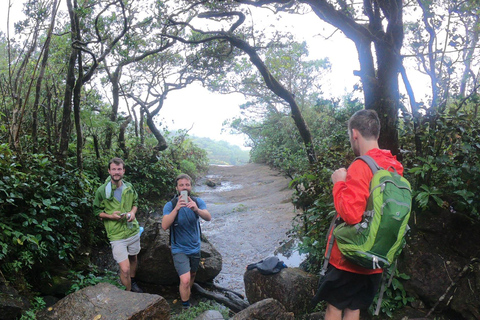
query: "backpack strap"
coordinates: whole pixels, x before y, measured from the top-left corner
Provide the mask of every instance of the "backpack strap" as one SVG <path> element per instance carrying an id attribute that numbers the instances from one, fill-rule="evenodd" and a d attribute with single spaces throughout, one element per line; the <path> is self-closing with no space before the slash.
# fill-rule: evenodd
<path id="1" fill-rule="evenodd" d="M 374 314 L 376 316 L 378 316 L 380 311 L 381 305 L 386 288 L 390 286 L 394 276 L 397 268 L 397 264 L 398 260 L 396 259 L 395 258 L 395 262 L 391 270 L 391 274 L 387 285 L 386 282 L 386 278 L 387 276 L 385 272 L 382 276 L 381 287 L 378 298 L 377 303 Z"/>
<path id="2" fill-rule="evenodd" d="M 382 167 L 378 166 L 378 165 L 373 158 L 367 155 L 363 155 L 356 158 L 355 160 L 358 159 L 363 160 L 370 168 L 373 174 L 375 174 L 377 171 L 382 169 Z"/>
<path id="3" fill-rule="evenodd" d="M 377 170 L 382 170 L 383 168 L 378 165 L 373 158 L 367 155 L 363 155 L 356 158 L 355 160 L 358 159 L 363 160 L 371 169 L 373 174 L 375 174 Z M 391 166 L 386 170 L 393 172 L 398 173 L 395 167 Z"/>
<path id="4" fill-rule="evenodd" d="M 339 217 L 338 219 L 336 214 L 332 219 L 329 229 L 327 233 L 327 241 L 329 236 L 330 236 L 330 240 L 328 242 L 328 246 L 327 244 L 328 249 L 325 256 L 323 266 L 321 270 L 320 275 L 322 277 L 325 275 L 328 265 L 335 238 L 333 234 L 333 230 L 339 222 Z"/>
<path id="5" fill-rule="evenodd" d="M 322 279 L 325 275 L 327 270 L 332 249 L 335 238 L 333 234 L 333 230 L 342 220 L 335 214 L 331 222 L 329 229 L 327 233 L 327 239 L 328 243 L 327 248 L 327 252 L 326 252 L 322 268 L 320 272 L 320 275 L 317 290 L 314 296 L 311 300 L 309 305 L 308 310 L 313 310 L 320 300 L 319 295 L 322 282 Z M 328 241 L 329 234 L 331 239 Z"/>

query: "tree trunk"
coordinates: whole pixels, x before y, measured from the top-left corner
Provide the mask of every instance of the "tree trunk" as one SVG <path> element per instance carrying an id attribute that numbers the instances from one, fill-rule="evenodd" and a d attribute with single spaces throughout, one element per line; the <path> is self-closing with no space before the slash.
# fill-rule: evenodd
<path id="1" fill-rule="evenodd" d="M 124 158 L 127 159 L 128 157 L 128 151 L 126 147 L 125 140 L 125 132 L 128 125 L 132 120 L 132 116 L 130 116 L 120 125 L 119 140 L 119 146 L 121 150 L 122 150 L 124 154 Z"/>
<path id="2" fill-rule="evenodd" d="M 110 120 L 112 124 L 116 122 L 117 118 L 119 103 L 119 95 L 120 89 L 119 87 L 120 73 L 122 69 L 122 64 L 120 64 L 111 75 L 107 67 L 106 69 L 108 74 L 112 85 L 112 97 L 113 99 L 112 110 L 110 114 Z M 112 145 L 113 131 L 113 127 L 109 126 L 106 131 L 106 150 L 110 150 Z"/>
<path id="3" fill-rule="evenodd" d="M 11 146 L 13 146 L 15 150 L 19 151 L 21 150 L 20 141 L 20 135 L 21 137 L 23 119 L 28 101 L 28 99 L 32 85 L 32 80 L 28 81 L 24 80 L 25 73 L 28 67 L 29 62 L 32 55 L 35 51 L 40 29 L 40 20 L 37 20 L 34 29 L 34 33 L 32 37 L 32 44 L 28 49 L 22 62 L 17 72 L 13 81 L 12 96 L 12 100 L 15 101 L 14 108 L 12 112 L 9 141 Z M 25 87 L 27 88 L 25 95 L 22 92 Z"/>
<path id="4" fill-rule="evenodd" d="M 75 83 L 75 66 L 76 58 L 78 54 L 78 50 L 72 48 L 69 61 L 66 81 L 63 108 L 60 136 L 60 141 L 58 153 L 59 161 L 62 165 L 66 163 L 69 140 L 70 136 L 71 126 L 72 100 L 73 94 L 73 90 Z"/>
<path id="5" fill-rule="evenodd" d="M 83 136 L 81 124 L 80 106 L 81 100 L 81 93 L 83 82 L 82 84 L 83 73 L 82 69 L 83 69 L 82 57 L 80 53 L 78 56 L 79 75 L 74 90 L 74 99 L 73 99 L 75 127 L 76 131 L 76 137 L 77 143 L 76 145 L 77 169 L 81 171 L 83 170 L 83 158 L 82 154 L 83 150 Z"/>
<path id="6" fill-rule="evenodd" d="M 381 129 L 379 143 L 380 147 L 391 150 L 393 154 L 398 155 L 399 151 L 397 126 L 398 122 L 399 98 L 398 77 L 402 61 L 400 51 L 403 41 L 402 0 L 388 0 L 379 2 L 370 0 L 364 1 L 364 12 L 370 22 L 367 26 L 357 23 L 350 13 L 341 10 L 324 0 L 305 0 L 312 8 L 319 18 L 339 29 L 350 39 L 355 43 L 360 63 L 360 71 L 355 73 L 360 76 L 364 92 L 365 108 L 377 111 L 381 124 Z M 376 69 L 373 52 L 372 43 L 375 47 L 376 59 Z M 387 23 L 385 31 L 383 30 L 385 23 L 384 18 Z"/>
<path id="7" fill-rule="evenodd" d="M 252 63 L 254 64 L 261 74 L 268 88 L 277 95 L 289 104 L 291 111 L 291 115 L 300 134 L 304 143 L 308 159 L 310 164 L 316 163 L 317 159 L 310 130 L 302 115 L 301 111 L 292 94 L 279 82 L 275 78 L 270 72 L 256 52 L 254 48 L 244 41 L 232 36 L 227 36 L 228 41 L 233 45 L 248 54 Z"/>
<path id="8" fill-rule="evenodd" d="M 72 46 L 72 50 L 70 56 L 67 68 L 67 74 L 64 97 L 62 121 L 61 126 L 59 152 L 58 150 L 60 164 L 65 165 L 68 154 L 68 145 L 70 140 L 71 126 L 71 120 L 73 97 L 73 93 L 75 86 L 75 65 L 79 54 L 79 50 Z M 72 43 L 75 42 L 77 29 L 75 13 L 71 0 L 67 0 L 67 4 L 71 25 L 71 39 Z"/>
<path id="9" fill-rule="evenodd" d="M 39 74 L 36 85 L 34 105 L 33 104 L 32 125 L 33 154 L 38 151 L 38 134 L 37 130 L 38 122 L 38 117 L 37 117 L 41 93 L 41 89 L 46 68 L 49 56 L 50 44 L 55 23 L 57 10 L 57 0 L 54 0 L 52 7 L 52 15 L 50 24 L 43 49 L 43 56 Z"/>
<path id="10" fill-rule="evenodd" d="M 152 133 L 155 137 L 157 141 L 157 146 L 155 146 L 155 150 L 162 151 L 167 149 L 168 145 L 165 139 L 161 133 L 157 128 L 153 120 L 153 116 L 151 116 L 147 111 L 147 124 Z"/>

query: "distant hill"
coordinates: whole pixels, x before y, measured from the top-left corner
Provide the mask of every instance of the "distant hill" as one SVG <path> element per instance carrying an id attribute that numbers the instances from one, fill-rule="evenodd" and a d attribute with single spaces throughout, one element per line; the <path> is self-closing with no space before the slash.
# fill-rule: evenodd
<path id="1" fill-rule="evenodd" d="M 203 149 L 207 151 L 210 162 L 210 164 L 225 165 L 240 165 L 248 163 L 250 158 L 248 150 L 242 150 L 239 146 L 233 145 L 225 141 L 218 141 L 203 137 L 197 137 L 192 135 L 188 137 L 198 146 Z"/>

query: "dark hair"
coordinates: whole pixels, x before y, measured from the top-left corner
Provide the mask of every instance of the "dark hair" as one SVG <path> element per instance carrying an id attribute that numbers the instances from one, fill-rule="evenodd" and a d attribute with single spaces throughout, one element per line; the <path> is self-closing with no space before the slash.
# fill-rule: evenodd
<path id="1" fill-rule="evenodd" d="M 108 169 L 110 169 L 110 165 L 113 163 L 117 165 L 122 165 L 124 169 L 125 168 L 125 164 L 123 160 L 121 158 L 115 157 L 111 159 L 108 164 Z"/>
<path id="2" fill-rule="evenodd" d="M 367 110 L 363 109 L 365 110 L 360 110 L 353 114 L 348 123 L 349 134 L 353 128 L 354 129 L 358 130 L 362 136 L 366 139 L 378 139 L 380 134 L 380 122 L 376 111 L 372 110 Z"/>
<path id="3" fill-rule="evenodd" d="M 186 179 L 189 180 L 190 184 L 192 184 L 192 178 L 187 174 L 181 174 L 177 176 L 175 180 L 175 186 L 177 186 L 178 181 L 182 179 Z"/>

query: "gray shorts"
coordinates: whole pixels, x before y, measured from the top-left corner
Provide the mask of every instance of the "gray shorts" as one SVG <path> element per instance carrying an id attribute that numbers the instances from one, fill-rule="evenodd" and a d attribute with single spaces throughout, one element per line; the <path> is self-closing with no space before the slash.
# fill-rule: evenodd
<path id="1" fill-rule="evenodd" d="M 126 239 L 111 241 L 111 243 L 113 256 L 116 262 L 119 263 L 129 258 L 127 257 L 137 255 L 140 251 L 141 247 L 140 246 L 140 233 Z"/>
<path id="2" fill-rule="evenodd" d="M 196 273 L 198 269 L 201 256 L 200 252 L 195 254 L 189 255 L 187 255 L 183 253 L 178 253 L 172 254 L 175 268 L 179 276 L 184 274 L 188 272 L 191 272 Z"/>

